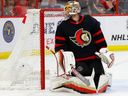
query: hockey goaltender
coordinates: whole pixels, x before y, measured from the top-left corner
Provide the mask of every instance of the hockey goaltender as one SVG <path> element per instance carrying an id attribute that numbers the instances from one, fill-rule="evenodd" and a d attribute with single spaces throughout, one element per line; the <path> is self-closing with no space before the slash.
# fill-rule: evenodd
<path id="1" fill-rule="evenodd" d="M 104 63 L 108 64 L 107 65 L 110 69 L 114 62 L 114 54 L 107 49 L 107 44 L 101 29 L 100 24 L 96 19 L 89 15 L 83 15 L 79 12 L 81 12 L 81 8 L 79 2 L 75 1 L 68 1 L 65 5 L 64 10 L 66 17 L 66 19 L 61 22 L 57 27 L 56 33 L 55 36 L 55 56 L 57 57 L 58 65 L 58 76 L 53 78 L 52 79 L 52 91 L 60 91 L 64 90 L 73 91 L 81 93 L 101 93 L 106 91 L 109 85 L 110 87 L 111 85 L 111 74 L 106 73 L 104 69 L 102 64 Z"/>

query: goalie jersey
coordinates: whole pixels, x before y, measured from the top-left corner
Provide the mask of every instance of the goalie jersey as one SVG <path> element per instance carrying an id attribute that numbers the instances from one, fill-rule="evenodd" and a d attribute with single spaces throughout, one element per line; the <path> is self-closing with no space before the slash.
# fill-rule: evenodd
<path id="1" fill-rule="evenodd" d="M 79 23 L 74 21 L 70 18 L 66 20 L 62 21 L 62 23 L 57 26 L 57 28 L 55 38 L 55 50 L 56 52 L 62 49 L 65 51 L 72 51 L 74 54 L 76 61 L 82 61 L 96 59 L 95 52 L 100 50 L 102 48 L 107 46 L 104 36 L 100 27 L 100 23 L 94 18 L 89 15 L 80 15 Z"/>

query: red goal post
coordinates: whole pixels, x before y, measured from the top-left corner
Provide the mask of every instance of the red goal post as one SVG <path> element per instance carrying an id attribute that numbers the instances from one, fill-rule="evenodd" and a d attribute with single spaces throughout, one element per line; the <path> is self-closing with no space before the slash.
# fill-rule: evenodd
<path id="1" fill-rule="evenodd" d="M 47 74 L 44 73 L 46 72 L 45 69 L 51 70 L 50 69 L 51 68 L 47 68 L 50 62 L 49 63 L 46 59 L 45 61 L 45 56 L 51 54 L 51 52 L 46 49 L 45 50 L 45 46 L 49 46 L 50 48 L 50 49 L 54 50 L 54 37 L 56 29 L 58 22 L 64 18 L 63 9 L 41 9 L 40 12 L 40 47 L 41 51 L 40 49 L 41 53 L 41 89 L 45 89 L 45 80 L 46 80 L 45 78 Z M 51 71 L 49 72 L 53 73 Z"/>

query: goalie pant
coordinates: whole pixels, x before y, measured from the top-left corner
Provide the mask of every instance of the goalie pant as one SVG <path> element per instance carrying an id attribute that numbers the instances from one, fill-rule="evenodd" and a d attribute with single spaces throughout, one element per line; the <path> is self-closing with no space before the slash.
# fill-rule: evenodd
<path id="1" fill-rule="evenodd" d="M 95 71 L 95 75 L 96 74 L 94 79 L 97 86 L 98 82 L 98 77 L 102 74 L 104 74 L 104 70 L 101 61 L 96 57 L 95 52 L 97 52 L 102 48 L 107 46 L 105 39 L 102 33 L 102 31 L 100 27 L 100 23 L 94 18 L 89 15 L 84 15 L 84 16 L 79 14 L 79 22 L 76 22 L 70 18 L 66 20 L 62 21 L 62 23 L 61 24 L 57 26 L 57 28 L 55 36 L 55 50 L 56 52 L 62 49 L 65 51 L 72 51 L 74 54 L 76 62 L 76 68 L 82 75 L 86 76 L 91 75 L 92 70 L 94 67 Z"/>
<path id="2" fill-rule="evenodd" d="M 100 75 L 104 74 L 104 70 L 100 59 L 94 59 L 96 60 L 83 61 L 77 62 L 76 65 L 76 69 L 81 75 L 86 76 L 91 76 L 93 69 L 93 67 L 95 72 L 94 79 L 94 80 L 96 88 L 98 87 L 98 84 Z M 73 72 L 72 75 L 74 76 Z"/>

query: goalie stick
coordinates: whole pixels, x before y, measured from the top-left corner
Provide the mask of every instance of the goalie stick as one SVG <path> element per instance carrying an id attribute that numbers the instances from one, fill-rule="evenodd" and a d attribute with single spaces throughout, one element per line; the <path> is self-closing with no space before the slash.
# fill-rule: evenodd
<path id="1" fill-rule="evenodd" d="M 54 56 L 56 60 L 57 66 L 58 67 L 59 65 L 57 64 L 59 64 L 56 56 L 54 51 L 52 50 L 47 46 L 46 45 L 46 49 L 48 49 Z M 58 68 L 57 69 L 57 77 L 58 75 Z"/>
<path id="2" fill-rule="evenodd" d="M 83 76 L 76 70 L 72 64 L 70 64 L 71 68 L 72 71 L 74 75 L 80 79 L 80 80 L 88 86 L 90 85 L 90 83 L 88 79 Z"/>

